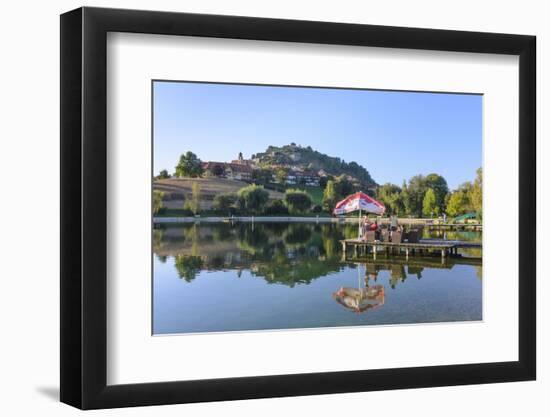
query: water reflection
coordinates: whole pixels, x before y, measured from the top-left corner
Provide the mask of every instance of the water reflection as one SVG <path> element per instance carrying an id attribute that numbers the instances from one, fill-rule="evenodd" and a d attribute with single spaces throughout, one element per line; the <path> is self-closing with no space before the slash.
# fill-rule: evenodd
<path id="1" fill-rule="evenodd" d="M 340 304 L 356 313 L 363 313 L 367 311 L 381 306 L 384 304 L 385 296 L 384 287 L 379 284 L 372 286 L 368 286 L 364 288 L 357 288 L 341 287 L 337 292 L 333 293 L 333 298 Z"/>
<path id="2" fill-rule="evenodd" d="M 364 313 L 369 310 L 377 308 L 384 305 L 385 297 L 385 290 L 382 284 L 368 285 L 371 278 L 376 282 L 378 274 L 370 272 L 365 268 L 366 273 L 364 279 L 360 279 L 360 267 L 358 267 L 358 284 L 357 288 L 353 287 L 340 287 L 340 289 L 332 294 L 335 301 L 350 310 L 356 313 Z"/>
<path id="3" fill-rule="evenodd" d="M 316 225 L 272 223 L 254 225 L 246 224 L 231 224 L 167 226 L 155 230 L 153 243 L 155 255 L 163 262 L 169 255 L 175 258 L 174 265 L 180 277 L 191 283 L 201 270 L 211 271 L 238 270 L 246 269 L 251 271 L 253 275 L 264 278 L 267 282 L 284 284 L 292 287 L 297 284 L 307 284 L 313 280 L 339 270 L 341 266 L 340 260 L 341 256 L 339 240 L 344 238 L 346 229 L 333 225 Z"/>
<path id="4" fill-rule="evenodd" d="M 205 224 L 165 225 L 154 229 L 153 244 L 155 257 L 154 274 L 154 306 L 153 317 L 155 333 L 171 333 L 338 326 L 374 324 L 469 320 L 481 320 L 481 254 L 462 252 L 460 257 L 451 257 L 442 264 L 440 257 L 416 256 L 407 258 L 392 255 L 375 259 L 370 254 L 356 259 L 343 259 L 340 240 L 356 236 L 357 231 L 355 225 L 282 223 L 232 224 Z M 477 232 L 454 232 L 449 239 L 480 240 L 482 235 Z M 212 307 L 219 313 L 211 315 Z"/>

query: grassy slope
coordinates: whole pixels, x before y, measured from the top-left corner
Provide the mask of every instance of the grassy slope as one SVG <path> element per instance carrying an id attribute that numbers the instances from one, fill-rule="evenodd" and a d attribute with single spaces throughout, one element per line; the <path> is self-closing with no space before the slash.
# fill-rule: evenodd
<path id="1" fill-rule="evenodd" d="M 323 190 L 321 187 L 307 186 L 302 186 L 304 187 L 300 187 L 300 189 L 304 189 L 311 197 L 314 204 L 318 205 L 322 205 L 323 194 Z"/>
<path id="2" fill-rule="evenodd" d="M 209 178 L 172 178 L 161 180 L 155 180 L 153 186 L 155 190 L 163 191 L 169 196 L 168 200 L 164 202 L 166 209 L 164 216 L 178 216 L 182 210 L 184 197 L 190 198 L 192 191 L 192 186 L 195 182 L 199 184 L 203 198 L 201 204 L 203 212 L 207 212 L 211 207 L 214 196 L 221 193 L 235 193 L 249 184 L 240 181 L 230 180 L 228 179 L 207 177 Z M 297 185 L 289 186 L 284 187 L 287 189 L 291 188 L 304 190 L 311 196 L 313 204 L 322 205 L 323 190 L 321 187 L 305 186 Z M 271 190 L 267 190 L 270 195 L 270 199 L 281 199 L 285 197 L 283 193 Z"/>
<path id="3" fill-rule="evenodd" d="M 191 197 L 193 183 L 198 183 L 200 187 L 202 199 L 201 206 L 206 209 L 210 208 L 214 196 L 223 193 L 235 193 L 249 184 L 244 182 L 222 178 L 172 178 L 161 180 L 155 180 L 153 186 L 154 190 L 164 191 L 171 199 L 165 202 L 165 205 L 170 208 L 182 208 L 183 195 L 187 198 Z M 270 199 L 280 199 L 284 197 L 282 193 L 270 190 L 266 190 L 270 193 Z"/>
<path id="4" fill-rule="evenodd" d="M 285 188 L 288 189 L 298 189 L 306 191 L 310 196 L 314 205 L 322 205 L 323 194 L 323 190 L 321 187 L 317 186 L 292 185 L 291 185 L 286 185 Z"/>

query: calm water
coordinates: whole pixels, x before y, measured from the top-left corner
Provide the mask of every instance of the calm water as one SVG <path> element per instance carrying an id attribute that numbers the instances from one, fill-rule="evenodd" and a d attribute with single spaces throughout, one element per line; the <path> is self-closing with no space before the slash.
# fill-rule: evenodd
<path id="1" fill-rule="evenodd" d="M 482 320 L 482 283 L 480 250 L 462 251 L 463 259 L 448 259 L 443 265 L 440 257 L 412 257 L 407 261 L 403 257 L 378 255 L 375 261 L 371 255 L 358 259 L 343 259 L 339 239 L 356 237 L 357 227 L 352 225 L 267 223 L 269 224 L 224 224 L 164 226 L 154 230 L 154 261 L 153 334 L 247 330 L 277 329 Z M 447 233 L 448 239 L 481 240 L 481 234 L 477 232 Z M 444 237 L 434 233 L 432 237 Z"/>

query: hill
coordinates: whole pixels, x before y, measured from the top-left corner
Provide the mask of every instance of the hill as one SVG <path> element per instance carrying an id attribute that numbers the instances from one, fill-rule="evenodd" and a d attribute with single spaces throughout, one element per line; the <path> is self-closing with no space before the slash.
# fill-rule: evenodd
<path id="1" fill-rule="evenodd" d="M 373 187 L 377 185 L 367 170 L 362 166 L 355 162 L 347 162 L 337 157 L 332 157 L 314 150 L 310 146 L 304 147 L 293 143 L 282 147 L 270 146 L 263 152 L 252 155 L 252 160 L 260 166 L 268 168 L 274 166 L 281 166 L 296 167 L 309 170 L 317 171 L 322 170 L 333 176 L 348 175 L 354 178 L 361 184 L 368 188 Z"/>

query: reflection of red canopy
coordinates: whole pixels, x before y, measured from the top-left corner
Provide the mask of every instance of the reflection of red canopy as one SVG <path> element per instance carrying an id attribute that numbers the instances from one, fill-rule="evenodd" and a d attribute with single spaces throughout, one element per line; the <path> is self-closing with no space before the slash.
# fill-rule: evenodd
<path id="1" fill-rule="evenodd" d="M 372 213 L 382 215 L 385 211 L 385 206 L 371 197 L 366 194 L 362 192 L 358 192 L 349 196 L 337 203 L 332 214 L 339 215 L 356 211 L 361 210 Z"/>
<path id="2" fill-rule="evenodd" d="M 343 287 L 333 294 L 333 298 L 340 304 L 356 313 L 362 313 L 368 310 L 377 308 L 385 304 L 385 291 L 382 285 L 379 284 L 374 286 L 368 286 L 367 288 L 359 289 Z"/>

